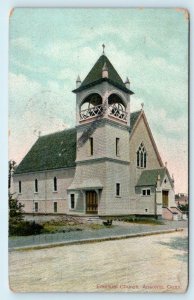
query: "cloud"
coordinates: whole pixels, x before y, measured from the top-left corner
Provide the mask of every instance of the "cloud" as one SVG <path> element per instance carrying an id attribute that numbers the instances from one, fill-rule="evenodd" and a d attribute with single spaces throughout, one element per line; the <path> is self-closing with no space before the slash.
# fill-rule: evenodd
<path id="1" fill-rule="evenodd" d="M 22 74 L 18 74 L 10 73 L 9 76 L 9 104 L 10 110 L 9 108 L 9 113 L 18 115 L 19 114 L 21 116 L 25 110 L 29 102 L 29 101 L 34 94 L 40 92 L 41 90 L 41 85 L 37 81 L 29 80 L 26 76 Z"/>
<path id="2" fill-rule="evenodd" d="M 188 123 L 188 117 L 186 116 L 181 115 L 180 117 L 176 118 L 171 117 L 171 118 L 167 115 L 167 111 L 163 108 L 159 110 L 155 109 L 157 108 L 152 107 L 152 108 L 147 110 L 146 108 L 145 108 L 148 113 L 148 117 L 150 125 L 154 130 L 156 132 L 177 141 L 182 140 L 187 141 Z"/>
<path id="3" fill-rule="evenodd" d="M 11 39 L 10 41 L 11 47 L 16 47 L 20 49 L 21 50 L 26 50 L 30 51 L 35 50 L 35 48 L 32 42 L 32 40 L 28 37 L 18 37 L 20 38 Z"/>
<path id="4" fill-rule="evenodd" d="M 171 176 L 173 174 L 175 181 L 175 189 L 176 193 L 181 192 L 189 193 L 188 192 L 188 144 L 187 140 L 181 140 L 181 139 L 178 141 L 174 139 L 169 138 L 166 136 L 162 134 L 155 133 L 154 136 L 160 154 L 163 161 L 163 162 L 167 162 L 167 166 Z"/>
<path id="5" fill-rule="evenodd" d="M 10 73 L 9 78 L 9 99 L 10 97 L 9 105 L 9 116 L 10 114 L 9 123 L 10 134 L 9 143 L 9 152 L 10 158 L 15 159 L 18 163 L 27 152 L 35 141 L 39 131 L 44 135 L 52 132 L 59 131 L 74 125 L 75 122 L 73 113 L 75 110 L 73 101 L 68 102 L 67 99 L 68 99 L 67 95 L 63 93 L 57 81 L 50 81 L 44 86 L 37 82 L 30 79 L 22 74 L 18 74 Z"/>

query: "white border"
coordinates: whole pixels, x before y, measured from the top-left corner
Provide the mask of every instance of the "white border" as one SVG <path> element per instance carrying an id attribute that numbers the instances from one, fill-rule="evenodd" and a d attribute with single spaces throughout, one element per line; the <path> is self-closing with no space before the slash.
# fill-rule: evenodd
<path id="1" fill-rule="evenodd" d="M 53 293 L 36 293 L 32 294 L 20 293 L 15 294 L 10 291 L 8 285 L 8 263 L 7 212 L 8 207 L 7 202 L 7 190 L 8 142 L 7 134 L 8 130 L 8 93 L 7 89 L 8 83 L 8 21 L 9 12 L 12 7 L 154 7 L 183 7 L 188 9 L 190 13 L 190 22 L 191 40 L 190 45 L 194 44 L 193 31 L 194 2 L 193 0 L 107 0 L 49 0 L 11 0 L 0 0 L 0 45 L 1 49 L 0 60 L 0 91 L 1 99 L 0 122 L 0 139 L 1 143 L 0 154 L 0 181 L 1 185 L 0 192 L 0 242 L 0 299 L 4 300 L 21 299 L 29 300 L 30 299 L 45 299 L 49 300 L 55 298 L 56 300 L 65 298 L 72 299 L 87 299 L 91 298 L 99 299 L 103 298 L 108 299 L 126 299 L 130 297 L 130 299 L 156 299 L 168 298 L 175 299 L 191 299 L 194 295 L 194 267 L 193 254 L 194 244 L 192 236 L 193 234 L 193 207 L 192 202 L 194 193 L 192 184 L 193 174 L 193 156 L 191 155 L 194 151 L 193 117 L 194 113 L 193 108 L 193 102 L 194 90 L 191 85 L 190 98 L 190 117 L 191 115 L 190 125 L 190 179 L 190 205 L 190 255 L 190 280 L 188 292 L 185 294 L 137 294 L 126 293 L 120 294 L 115 293 L 111 294 L 79 293 L 75 294 L 63 293 L 59 294 Z M 193 83 L 192 69 L 193 71 L 193 52 L 191 48 L 190 57 L 191 64 L 190 77 L 190 83 Z"/>

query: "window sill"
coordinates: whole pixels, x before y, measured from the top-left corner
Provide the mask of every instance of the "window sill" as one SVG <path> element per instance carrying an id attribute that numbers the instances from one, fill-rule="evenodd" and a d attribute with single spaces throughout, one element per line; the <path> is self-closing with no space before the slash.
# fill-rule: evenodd
<path id="1" fill-rule="evenodd" d="M 137 169 L 146 169 L 146 167 L 142 167 L 136 166 Z"/>
<path id="2" fill-rule="evenodd" d="M 53 191 L 53 193 L 58 193 L 58 191 Z"/>
<path id="3" fill-rule="evenodd" d="M 151 195 L 141 195 L 141 197 L 151 197 Z"/>
<path id="4" fill-rule="evenodd" d="M 116 198 L 123 198 L 121 196 L 115 195 Z"/>
<path id="5" fill-rule="evenodd" d="M 40 192 L 34 192 L 34 194 L 38 194 Z"/>

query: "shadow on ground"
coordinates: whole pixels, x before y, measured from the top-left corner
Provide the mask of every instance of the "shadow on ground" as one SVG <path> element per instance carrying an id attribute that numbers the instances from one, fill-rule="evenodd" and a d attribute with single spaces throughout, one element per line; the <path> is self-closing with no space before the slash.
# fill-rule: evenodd
<path id="1" fill-rule="evenodd" d="M 169 242 L 157 242 L 161 245 L 163 245 L 171 249 L 183 251 L 183 253 L 181 254 L 175 254 L 175 257 L 180 260 L 183 261 L 187 262 L 188 260 L 188 237 L 177 237 L 175 238 L 171 238 Z"/>

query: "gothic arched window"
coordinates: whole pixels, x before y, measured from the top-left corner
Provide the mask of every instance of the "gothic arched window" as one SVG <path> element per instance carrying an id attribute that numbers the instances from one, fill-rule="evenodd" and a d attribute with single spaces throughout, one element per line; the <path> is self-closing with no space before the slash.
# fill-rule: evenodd
<path id="1" fill-rule="evenodd" d="M 147 162 L 147 155 L 145 147 L 143 144 L 144 143 L 141 143 L 138 149 L 137 154 L 137 167 L 146 168 Z"/>

